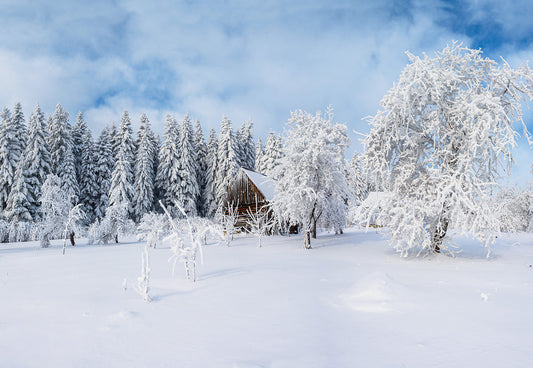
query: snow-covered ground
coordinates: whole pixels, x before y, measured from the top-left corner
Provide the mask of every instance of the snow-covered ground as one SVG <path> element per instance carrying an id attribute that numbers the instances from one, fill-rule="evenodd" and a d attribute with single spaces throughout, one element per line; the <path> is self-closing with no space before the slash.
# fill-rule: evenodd
<path id="1" fill-rule="evenodd" d="M 198 267 L 199 281 L 194 284 L 185 280 L 181 264 L 173 278 L 168 260 L 171 254 L 168 248 L 150 250 L 152 303 L 144 302 L 134 289 L 141 266 L 141 244 L 133 241 L 117 245 L 69 247 L 64 257 L 58 241 L 50 249 L 40 249 L 36 243 L 0 244 L 0 367 L 11 367 L 368 367 L 533 367 L 533 240 L 531 235 L 505 235 L 498 240 L 490 258 L 486 260 L 484 249 L 469 240 L 459 240 L 466 250 L 454 258 L 443 255 L 419 258 L 400 258 L 375 231 L 352 230 L 341 236 L 322 234 L 310 250 L 303 250 L 301 237 L 272 237 L 264 239 L 263 248 L 256 248 L 256 239 L 243 236 L 237 238 L 230 247 L 207 245 L 204 249 L 204 264 Z"/>

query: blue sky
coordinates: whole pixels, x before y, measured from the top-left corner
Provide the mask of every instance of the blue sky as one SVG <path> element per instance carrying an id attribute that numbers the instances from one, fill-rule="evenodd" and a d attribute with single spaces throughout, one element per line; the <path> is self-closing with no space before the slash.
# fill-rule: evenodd
<path id="1" fill-rule="evenodd" d="M 169 112 L 180 119 L 187 111 L 201 122 L 205 130 L 210 126 L 217 128 L 224 113 L 237 125 L 251 117 L 254 121 L 256 136 L 265 136 L 270 129 L 281 132 L 291 110 L 300 109 L 315 112 L 331 104 L 335 110 L 337 121 L 346 123 L 349 129 L 365 133 L 370 130 L 363 117 L 377 113 L 380 100 L 397 78 L 407 62 L 405 51 L 431 54 L 455 39 L 473 48 L 481 48 L 487 56 L 498 60 L 501 55 L 515 66 L 533 58 L 533 7 L 529 1 L 333 1 L 143 1 L 98 0 L 88 1 L 55 0 L 48 2 L 25 0 L 3 0 L 0 20 L 0 106 L 12 107 L 16 101 L 22 102 L 27 117 L 37 102 L 49 114 L 59 100 L 69 110 L 72 121 L 79 110 L 83 111 L 95 135 L 107 123 L 119 121 L 122 110 L 128 109 L 136 127 L 141 113 L 145 111 L 158 133 L 163 131 L 164 116 Z M 529 167 L 533 160 L 533 154 L 522 139 L 515 151 L 518 166 L 514 172 L 516 181 L 530 180 Z M 353 151 L 362 149 L 356 134 L 351 133 Z M 528 124 L 533 128 L 533 113 L 525 111 Z"/>

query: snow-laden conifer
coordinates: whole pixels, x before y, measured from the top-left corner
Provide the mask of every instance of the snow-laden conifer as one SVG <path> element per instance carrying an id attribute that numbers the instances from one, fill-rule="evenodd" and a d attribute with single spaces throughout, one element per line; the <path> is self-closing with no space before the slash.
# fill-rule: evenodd
<path id="1" fill-rule="evenodd" d="M 259 167 L 261 173 L 267 176 L 275 178 L 276 168 L 280 163 L 280 159 L 281 159 L 283 155 L 282 151 L 283 149 L 282 140 L 280 136 L 276 136 L 274 132 L 270 131 L 266 140 L 264 150 Z"/>
<path id="2" fill-rule="evenodd" d="M 259 137 L 255 146 L 255 157 L 254 170 L 257 172 L 262 173 L 261 168 L 262 170 L 263 156 L 264 152 L 261 138 Z"/>
<path id="3" fill-rule="evenodd" d="M 488 58 L 483 58 L 481 50 L 472 50 L 454 42 L 432 57 L 425 55 L 421 58 L 407 52 L 409 63 L 402 72 L 399 79 L 381 101 L 382 110 L 370 119 L 371 131 L 364 141 L 366 149 L 366 164 L 372 178 L 381 183 L 391 194 L 388 200 L 381 203 L 380 217 L 385 221 L 394 246 L 404 255 L 412 249 L 440 252 L 451 228 L 459 234 L 470 234 L 487 246 L 493 241 L 499 225 L 490 205 L 489 191 L 497 185 L 495 181 L 501 172 L 508 172 L 513 161 L 512 150 L 516 143 L 517 136 L 512 123 L 519 122 L 529 140 L 526 124 L 522 121 L 521 102 L 533 97 L 533 72 L 526 66 L 513 69 L 504 60 L 500 65 Z"/>
<path id="4" fill-rule="evenodd" d="M 83 116 L 82 112 L 80 111 L 77 116 L 76 123 L 72 128 L 71 132 L 73 148 L 73 152 L 75 163 L 76 173 L 76 177 L 80 186 L 81 191 L 82 168 L 82 152 L 84 144 L 84 138 L 88 130 L 88 128 Z"/>
<path id="5" fill-rule="evenodd" d="M 188 113 L 182 122 L 177 149 L 179 153 L 178 168 L 178 172 L 180 184 L 177 189 L 177 202 L 188 215 L 196 216 L 197 212 L 197 207 L 196 202 L 200 193 L 200 189 L 197 180 L 197 173 L 199 169 L 197 161 L 197 157 L 194 146 L 194 136 L 192 128 L 192 124 Z"/>
<path id="6" fill-rule="evenodd" d="M 174 210 L 174 204 L 178 199 L 178 188 L 181 184 L 178 169 L 178 163 L 180 158 L 178 149 L 179 131 L 178 125 L 174 117 L 167 115 L 166 120 L 164 136 L 159 157 L 159 164 L 156 176 L 156 181 L 158 189 L 162 197 L 162 201 L 165 206 L 172 213 L 177 214 L 177 210 Z"/>
<path id="7" fill-rule="evenodd" d="M 217 135 L 214 129 L 210 128 L 207 147 L 207 161 L 206 183 L 205 198 L 207 211 L 206 214 L 207 217 L 213 217 L 217 209 L 216 194 L 216 175 L 218 168 L 218 140 Z"/>
<path id="8" fill-rule="evenodd" d="M 240 135 L 241 143 L 240 141 L 241 151 L 241 166 L 251 170 L 255 169 L 255 155 L 256 151 L 253 139 L 253 122 L 251 119 L 247 122 L 243 123 L 240 129 Z"/>
<path id="9" fill-rule="evenodd" d="M 280 218 L 293 224 L 299 224 L 303 227 L 305 248 L 310 248 L 310 237 L 316 238 L 316 228 L 319 221 L 325 225 L 339 231 L 344 224 L 347 211 L 346 199 L 351 195 L 346 182 L 344 152 L 349 142 L 346 132 L 346 126 L 342 124 L 333 124 L 333 112 L 329 108 L 323 116 L 319 111 L 314 115 L 301 111 L 292 112 L 287 124 L 288 130 L 284 148 L 284 155 L 280 162 L 276 173 L 279 178 L 273 205 L 274 210 Z"/>
<path id="10" fill-rule="evenodd" d="M 16 222 L 23 221 L 32 221 L 33 219 L 31 212 L 31 201 L 30 203 L 31 194 L 28 189 L 27 179 L 25 175 L 26 172 L 23 167 L 21 161 L 17 168 L 12 189 L 11 189 L 6 206 L 5 214 L 8 221 Z"/>
<path id="11" fill-rule="evenodd" d="M 199 188 L 199 194 L 197 200 L 197 212 L 199 216 L 206 216 L 207 210 L 207 147 L 201 126 L 199 120 L 196 119 L 194 135 L 194 150 L 196 153 L 197 167 L 197 180 Z"/>
<path id="12" fill-rule="evenodd" d="M 40 218 L 40 204 L 39 199 L 41 195 L 41 188 L 47 176 L 51 172 L 51 168 L 49 148 L 46 139 L 46 129 L 44 120 L 44 116 L 38 104 L 30 117 L 28 128 L 28 137 L 26 149 L 23 159 L 23 165 L 26 175 L 29 194 L 28 199 L 30 203 L 30 213 L 35 221 Z"/>
<path id="13" fill-rule="evenodd" d="M 227 189 L 236 175 L 239 169 L 239 160 L 237 156 L 237 145 L 230 120 L 225 115 L 221 124 L 221 131 L 218 142 L 217 159 L 216 188 L 216 201 L 218 208 L 222 207 L 225 203 L 227 195 Z"/>
<path id="14" fill-rule="evenodd" d="M 115 162 L 112 150 L 112 145 L 109 134 L 109 128 L 105 127 L 102 131 L 95 145 L 95 159 L 96 165 L 95 170 L 96 182 L 98 187 L 97 202 L 95 210 L 95 216 L 99 219 L 105 218 L 105 211 L 109 204 L 109 193 L 111 178 Z"/>
<path id="15" fill-rule="evenodd" d="M 80 152 L 81 156 L 80 168 L 80 202 L 85 215 L 85 219 L 89 225 L 91 223 L 96 219 L 96 208 L 98 207 L 100 198 L 100 183 L 98 182 L 97 169 L 97 159 L 92 134 L 90 130 L 86 128 L 81 139 L 81 148 Z"/>
<path id="16" fill-rule="evenodd" d="M 109 193 L 109 206 L 116 206 L 124 205 L 129 218 L 133 213 L 134 183 L 133 163 L 134 161 L 134 144 L 132 136 L 132 132 L 131 123 L 128 112 L 124 111 L 121 118 L 121 123 L 117 134 L 117 138 L 120 143 L 113 172 L 111 177 L 111 181 Z"/>
<path id="17" fill-rule="evenodd" d="M 14 133 L 13 146 L 13 153 L 16 157 L 16 165 L 22 157 L 22 156 L 25 151 L 27 139 L 27 129 L 22 109 L 21 103 L 19 102 L 15 104 L 11 121 L 11 129 Z"/>
<path id="18" fill-rule="evenodd" d="M 154 190 L 155 176 L 154 169 L 155 139 L 151 129 L 149 120 L 145 114 L 142 114 L 141 121 L 137 136 L 137 146 L 135 164 L 135 179 L 134 186 L 135 192 L 134 201 L 135 217 L 137 221 L 140 221 L 144 214 L 152 210 L 154 201 Z"/>
<path id="19" fill-rule="evenodd" d="M 13 150 L 13 145 L 12 143 L 15 138 L 14 132 L 12 131 L 11 116 L 9 109 L 5 108 L 1 112 L 0 133 L 0 210 L 5 210 L 9 194 L 13 185 L 16 168 L 17 167 L 16 163 L 18 159 Z"/>

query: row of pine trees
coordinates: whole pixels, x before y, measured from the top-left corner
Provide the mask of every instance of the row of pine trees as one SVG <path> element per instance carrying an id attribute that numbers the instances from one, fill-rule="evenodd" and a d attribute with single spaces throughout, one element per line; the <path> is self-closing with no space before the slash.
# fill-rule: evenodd
<path id="1" fill-rule="evenodd" d="M 2 218 L 10 222 L 39 222 L 42 218 L 40 198 L 41 189 L 49 174 L 54 174 L 61 179 L 62 187 L 73 205 L 81 204 L 86 216 L 86 225 L 103 218 L 108 207 L 117 205 L 126 206 L 129 218 L 139 222 L 145 213 L 158 209 L 159 199 L 176 215 L 175 203 L 179 204 L 189 215 L 213 216 L 224 200 L 227 188 L 241 166 L 271 175 L 282 153 L 281 137 L 270 132 L 264 146 L 260 140 L 254 142 L 252 121 L 244 122 L 239 129 L 234 130 L 229 119 L 223 116 L 219 135 L 211 128 L 206 142 L 200 123 L 197 119 L 194 126 L 188 113 L 180 123 L 172 115 L 167 115 L 162 139 L 153 132 L 148 118 L 144 113 L 140 118 L 139 129 L 134 137 L 130 116 L 127 111 L 123 112 L 119 127 L 113 124 L 104 128 L 95 141 L 81 111 L 77 116 L 75 124 L 71 125 L 68 114 L 60 103 L 47 120 L 38 104 L 26 124 L 21 104 L 17 102 L 12 112 L 7 108 L 3 109 L 0 116 L 0 213 Z"/>

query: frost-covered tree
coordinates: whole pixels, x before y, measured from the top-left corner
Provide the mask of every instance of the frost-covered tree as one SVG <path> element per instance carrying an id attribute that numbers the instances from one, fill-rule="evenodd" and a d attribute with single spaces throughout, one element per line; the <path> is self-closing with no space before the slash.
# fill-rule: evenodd
<path id="1" fill-rule="evenodd" d="M 367 196 L 368 192 L 368 186 L 366 182 L 362 173 L 360 159 L 357 151 L 355 151 L 350 162 L 349 163 L 348 168 L 347 179 L 349 187 L 352 192 L 352 197 L 355 205 L 359 205 Z"/>
<path id="2" fill-rule="evenodd" d="M 205 198 L 207 211 L 206 214 L 207 217 L 213 217 L 217 209 L 216 196 L 216 175 L 218 167 L 218 139 L 215 130 L 211 128 L 209 132 L 209 135 L 207 147 L 207 162 L 206 183 Z"/>
<path id="3" fill-rule="evenodd" d="M 91 223 L 97 218 L 96 209 L 99 204 L 100 196 L 100 183 L 98 182 L 97 169 L 97 159 L 92 134 L 90 130 L 86 128 L 81 139 L 81 148 L 80 152 L 81 156 L 80 169 L 80 179 L 79 183 L 80 187 L 80 201 L 86 220 L 89 225 Z"/>
<path id="4" fill-rule="evenodd" d="M 15 104 L 11 121 L 11 129 L 14 134 L 13 145 L 14 155 L 18 157 L 17 162 L 21 159 L 22 155 L 25 151 L 26 144 L 27 138 L 27 129 L 24 117 L 22 110 L 21 103 L 19 102 Z"/>
<path id="5" fill-rule="evenodd" d="M 73 152 L 73 145 L 70 125 L 68 121 L 68 114 L 58 102 L 51 123 L 48 127 L 48 144 L 50 148 L 50 153 L 52 173 L 60 177 L 63 184 L 63 190 L 66 191 L 73 204 L 78 203 L 79 187 L 76 177 L 75 160 Z"/>
<path id="6" fill-rule="evenodd" d="M 300 224 L 305 234 L 304 239 L 305 248 L 310 248 L 311 237 L 316 238 L 316 229 L 318 221 L 338 231 L 344 225 L 347 208 L 346 199 L 351 195 L 346 181 L 344 152 L 349 142 L 346 132 L 346 126 L 342 124 L 333 124 L 333 112 L 329 108 L 323 116 L 319 111 L 314 115 L 301 111 L 292 112 L 287 124 L 288 130 L 284 148 L 284 156 L 280 160 L 276 173 L 279 178 L 273 203 L 273 208 L 279 217 L 293 224 Z"/>
<path id="7" fill-rule="evenodd" d="M 30 213 L 33 219 L 35 220 L 40 218 L 40 204 L 39 199 L 41 195 L 41 188 L 47 176 L 51 171 L 51 167 L 49 149 L 46 139 L 46 129 L 44 120 L 44 116 L 38 104 L 30 117 L 28 128 L 28 138 L 25 153 L 23 159 L 23 167 L 26 173 L 29 195 L 28 199 L 30 203 Z"/>
<path id="8" fill-rule="evenodd" d="M 71 134 L 72 138 L 73 149 L 72 149 L 75 161 L 76 176 L 77 180 L 80 185 L 80 192 L 81 190 L 81 179 L 83 175 L 82 172 L 82 163 L 83 161 L 82 156 L 82 152 L 84 144 L 84 136 L 85 138 L 88 130 L 89 130 L 83 116 L 82 112 L 80 111 L 77 116 L 76 123 L 72 128 Z"/>
<path id="9" fill-rule="evenodd" d="M 178 169 L 178 164 L 180 157 L 178 148 L 179 134 L 179 130 L 178 125 L 174 117 L 167 115 L 163 142 L 160 150 L 159 159 L 159 164 L 156 176 L 156 184 L 159 192 L 162 197 L 162 202 L 169 210 L 171 212 L 175 214 L 174 204 L 178 199 L 178 188 L 181 184 Z"/>
<path id="10" fill-rule="evenodd" d="M 189 215 L 196 216 L 197 212 L 197 206 L 196 202 L 200 193 L 200 189 L 197 180 L 197 175 L 199 168 L 197 161 L 197 157 L 194 144 L 194 136 L 192 128 L 192 123 L 187 113 L 182 123 L 177 147 L 179 154 L 178 167 L 177 167 L 180 185 L 177 188 L 177 202 L 184 210 Z"/>
<path id="11" fill-rule="evenodd" d="M 144 214 L 152 210 L 154 201 L 154 191 L 155 175 L 154 170 L 155 140 L 154 135 L 150 127 L 150 123 L 146 115 L 142 113 L 141 122 L 138 132 L 137 139 L 137 147 L 135 163 L 135 178 L 134 187 L 135 191 L 134 202 L 135 217 L 139 222 Z"/>
<path id="12" fill-rule="evenodd" d="M 196 154 L 197 170 L 197 181 L 199 188 L 199 194 L 197 200 L 197 212 L 199 216 L 206 216 L 207 210 L 207 204 L 206 200 L 207 196 L 207 157 L 207 147 L 199 120 L 196 120 L 194 135 L 194 150 Z"/>
<path id="13" fill-rule="evenodd" d="M 525 135 L 529 138 L 526 126 L 521 117 L 521 101 L 533 97 L 533 72 L 526 66 L 513 69 L 505 61 L 499 66 L 495 61 L 481 56 L 482 51 L 468 49 L 454 42 L 432 57 L 425 55 L 421 58 L 407 53 L 410 62 L 402 72 L 399 79 L 381 101 L 382 110 L 369 120 L 372 128 L 365 140 L 367 165 L 371 176 L 392 193 L 389 200 L 381 204 L 381 216 L 387 223 L 392 242 L 403 255 L 416 248 L 438 253 L 447 239 L 448 229 L 452 227 L 460 234 L 470 234 L 488 247 L 499 225 L 496 217 L 491 210 L 489 194 L 501 172 L 508 172 L 513 161 L 511 149 L 516 143 L 517 134 L 512 125 L 517 121 L 522 124 Z"/>
<path id="14" fill-rule="evenodd" d="M 15 173 L 14 184 L 9 194 L 5 212 L 7 220 L 15 222 L 24 221 L 32 221 L 33 219 L 31 212 L 31 194 L 28 189 L 26 173 L 22 165 L 21 161 Z"/>
<path id="15" fill-rule="evenodd" d="M 227 189 L 236 175 L 239 169 L 239 160 L 237 154 L 237 145 L 230 120 L 225 115 L 221 124 L 221 131 L 218 142 L 217 159 L 216 188 L 216 202 L 218 207 L 222 207 L 225 203 L 227 195 Z"/>
<path id="16" fill-rule="evenodd" d="M 261 161 L 259 165 L 260 172 L 265 175 L 271 177 L 275 177 L 276 173 L 276 167 L 280 164 L 280 160 L 283 154 L 282 152 L 283 148 L 281 136 L 276 136 L 274 132 L 270 131 L 265 143 L 264 152 L 262 156 Z"/>
<path id="17" fill-rule="evenodd" d="M 116 159 L 119 151 L 120 143 L 120 139 L 118 130 L 116 125 L 113 121 L 110 128 L 109 129 L 109 137 L 112 147 L 112 154 L 114 159 Z"/>
<path id="18" fill-rule="evenodd" d="M 15 138 L 15 135 L 12 129 L 11 118 L 11 112 L 6 108 L 4 108 L 1 113 L 0 132 L 0 210 L 4 210 L 6 207 L 9 194 L 13 185 L 16 168 L 17 167 L 18 157 L 13 149 L 13 142 Z"/>
<path id="19" fill-rule="evenodd" d="M 63 185 L 61 178 L 51 173 L 44 182 L 40 200 L 42 204 L 41 208 L 43 219 L 43 228 L 41 234 L 41 247 L 45 248 L 49 246 L 50 239 L 61 237 L 64 229 L 65 223 L 68 219 L 70 211 L 73 207 L 71 200 L 68 193 L 62 189 Z"/>
<path id="20" fill-rule="evenodd" d="M 102 131 L 95 145 L 95 159 L 96 165 L 95 170 L 96 182 L 98 187 L 97 202 L 95 209 L 95 216 L 99 219 L 105 218 L 105 211 L 109 204 L 109 193 L 111 178 L 115 161 L 113 156 L 112 145 L 109 134 L 109 128 L 105 127 Z"/>
<path id="21" fill-rule="evenodd" d="M 241 166 L 249 169 L 253 170 L 255 166 L 255 158 L 256 150 L 253 139 L 253 122 L 251 119 L 247 122 L 242 124 L 240 131 L 240 135 L 241 143 L 240 141 L 241 151 Z"/>
<path id="22" fill-rule="evenodd" d="M 109 194 L 109 206 L 118 206 L 125 205 L 128 218 L 133 215 L 134 183 L 134 174 L 133 170 L 134 154 L 134 144 L 132 136 L 132 132 L 131 123 L 128 112 L 124 111 L 121 118 L 121 123 L 117 135 L 117 139 L 120 143 L 113 172 L 111 178 Z"/>
<path id="23" fill-rule="evenodd" d="M 261 138 L 258 138 L 257 142 L 255 146 L 255 157 L 254 170 L 257 172 L 261 173 L 261 164 L 262 166 L 264 152 L 262 143 Z"/>

